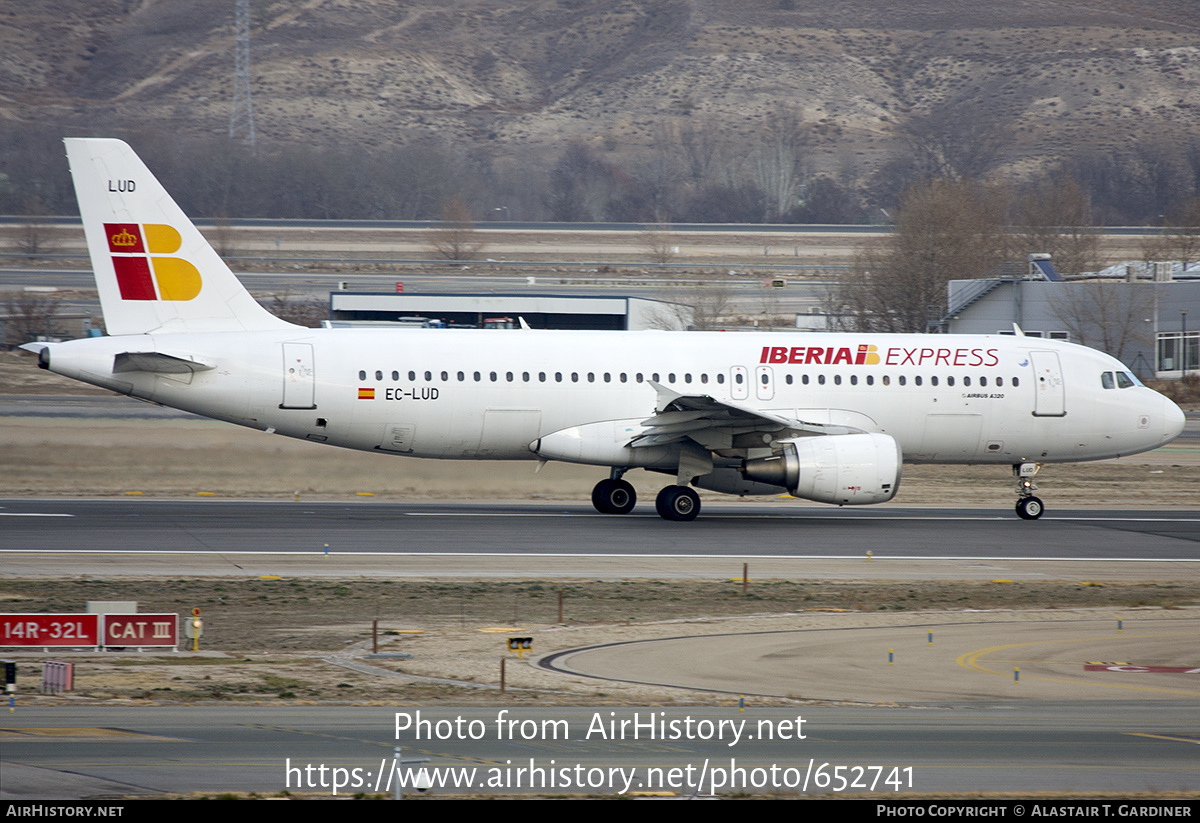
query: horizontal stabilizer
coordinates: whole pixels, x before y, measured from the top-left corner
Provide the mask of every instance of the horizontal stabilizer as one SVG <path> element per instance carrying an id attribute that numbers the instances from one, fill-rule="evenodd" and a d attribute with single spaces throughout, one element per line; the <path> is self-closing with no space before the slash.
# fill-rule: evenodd
<path id="1" fill-rule="evenodd" d="M 144 372 L 170 374 L 192 373 L 215 369 L 214 365 L 155 352 L 124 352 L 114 356 L 113 374 L 133 372 Z"/>

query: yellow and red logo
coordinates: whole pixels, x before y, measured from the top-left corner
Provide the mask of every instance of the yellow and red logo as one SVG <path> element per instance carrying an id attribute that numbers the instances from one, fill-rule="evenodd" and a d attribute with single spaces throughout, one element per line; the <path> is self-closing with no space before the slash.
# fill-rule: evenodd
<path id="1" fill-rule="evenodd" d="M 202 280 L 199 272 L 191 262 L 180 257 L 158 255 L 174 255 L 181 248 L 181 236 L 174 227 L 162 224 L 105 223 L 104 228 L 121 296 L 125 300 L 148 300 L 185 301 L 193 299 L 200 293 Z"/>
<path id="2" fill-rule="evenodd" d="M 363 400 L 375 400 L 375 388 L 361 387 L 358 390 L 358 399 Z"/>

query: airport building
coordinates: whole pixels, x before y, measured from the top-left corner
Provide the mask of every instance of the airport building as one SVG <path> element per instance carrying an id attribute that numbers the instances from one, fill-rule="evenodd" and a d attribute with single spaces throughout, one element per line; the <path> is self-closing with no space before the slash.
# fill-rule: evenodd
<path id="1" fill-rule="evenodd" d="M 1160 267 L 1155 279 L 1124 278 L 1065 281 L 1058 277 L 1044 256 L 1032 256 L 1028 274 L 1016 276 L 951 281 L 948 286 L 947 312 L 931 322 L 929 331 L 954 334 L 1014 334 L 1014 324 L 1028 336 L 1062 339 L 1105 351 L 1125 363 L 1140 378 L 1178 379 L 1185 373 L 1200 373 L 1200 280 L 1170 280 L 1171 269 Z"/>
<path id="2" fill-rule="evenodd" d="M 690 306 L 638 297 L 583 295 L 468 293 L 390 293 L 332 292 L 329 323 L 334 326 L 422 326 L 444 328 L 516 328 L 522 322 L 535 329 L 612 330 L 642 330 L 647 329 L 686 330 L 692 325 L 693 311 Z"/>

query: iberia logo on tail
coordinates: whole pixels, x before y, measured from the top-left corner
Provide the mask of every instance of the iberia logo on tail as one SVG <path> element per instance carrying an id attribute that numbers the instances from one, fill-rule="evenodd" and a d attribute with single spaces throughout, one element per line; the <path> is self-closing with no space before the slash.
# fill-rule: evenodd
<path id="1" fill-rule="evenodd" d="M 145 300 L 186 301 L 194 299 L 200 292 L 202 284 L 200 273 L 192 263 L 174 255 L 181 248 L 181 237 L 178 231 L 168 224 L 104 223 L 104 227 L 121 296 L 125 300 Z"/>

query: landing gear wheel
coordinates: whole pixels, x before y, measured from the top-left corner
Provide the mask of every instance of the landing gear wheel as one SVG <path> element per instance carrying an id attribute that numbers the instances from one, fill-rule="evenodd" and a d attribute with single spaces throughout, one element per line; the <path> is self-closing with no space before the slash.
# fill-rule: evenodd
<path id="1" fill-rule="evenodd" d="M 1040 518 L 1044 511 L 1044 506 L 1043 501 L 1034 496 L 1030 496 L 1019 499 L 1016 505 L 1016 512 L 1019 517 L 1026 520 L 1035 520 Z"/>
<path id="2" fill-rule="evenodd" d="M 592 502 L 597 511 L 604 514 L 627 514 L 633 509 L 636 503 L 636 493 L 631 484 L 623 480 L 606 479 L 597 483 L 592 492 Z"/>
<path id="3" fill-rule="evenodd" d="M 679 486 L 667 486 L 660 491 L 656 499 L 656 508 L 659 515 L 664 519 L 676 521 L 692 521 L 698 516 L 700 509 L 700 501 L 696 492 L 689 487 Z"/>

